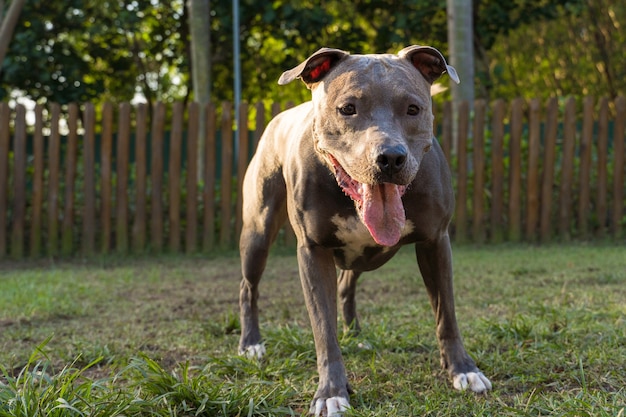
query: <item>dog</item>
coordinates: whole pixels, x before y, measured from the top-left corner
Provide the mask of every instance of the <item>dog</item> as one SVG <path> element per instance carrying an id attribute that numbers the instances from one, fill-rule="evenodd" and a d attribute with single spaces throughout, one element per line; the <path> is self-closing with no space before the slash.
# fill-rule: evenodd
<path id="1" fill-rule="evenodd" d="M 355 293 L 357 280 L 362 272 L 373 270 L 386 263 L 403 245 L 414 244 L 417 260 L 436 320 L 436 331 L 442 366 L 449 374 L 456 389 L 482 392 L 491 389 L 491 384 L 465 350 L 456 320 L 453 292 L 453 278 L 448 227 L 455 207 L 449 167 L 441 148 L 434 138 L 431 87 L 434 81 L 445 73 L 458 83 L 456 71 L 434 47 L 414 45 L 403 49 L 397 54 L 354 55 L 338 49 L 322 48 L 294 68 L 283 73 L 277 83 L 283 85 L 300 78 L 311 91 L 312 100 L 278 114 L 268 125 L 246 172 L 243 187 L 243 224 L 240 240 L 242 275 L 239 298 L 241 327 L 239 353 L 260 358 L 265 352 L 259 328 L 258 307 L 259 285 L 271 244 L 288 218 L 296 236 L 299 273 L 315 342 L 319 383 L 309 411 L 316 416 L 336 416 L 349 408 L 350 387 L 337 337 L 337 299 L 339 295 L 345 326 L 358 333 L 360 327 L 356 311 Z"/>

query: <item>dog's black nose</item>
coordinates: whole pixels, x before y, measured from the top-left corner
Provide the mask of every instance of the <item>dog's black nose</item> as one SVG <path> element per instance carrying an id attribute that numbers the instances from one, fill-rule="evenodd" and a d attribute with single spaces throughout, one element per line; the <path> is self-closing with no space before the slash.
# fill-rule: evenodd
<path id="1" fill-rule="evenodd" d="M 392 175 L 400 171 L 405 165 L 407 158 L 407 149 L 399 145 L 397 146 L 389 147 L 383 150 L 377 157 L 376 162 L 381 172 L 388 175 Z"/>

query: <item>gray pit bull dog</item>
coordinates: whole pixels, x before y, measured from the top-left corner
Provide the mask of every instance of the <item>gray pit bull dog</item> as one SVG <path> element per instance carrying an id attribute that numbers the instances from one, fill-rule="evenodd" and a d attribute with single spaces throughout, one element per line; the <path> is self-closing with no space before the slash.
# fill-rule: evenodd
<path id="1" fill-rule="evenodd" d="M 356 331 L 360 329 L 356 311 L 355 294 L 357 279 L 362 272 L 376 269 L 388 261 L 403 245 L 414 244 L 418 263 L 434 313 L 442 367 L 447 370 L 456 389 L 482 392 L 491 389 L 491 384 L 465 350 L 455 317 L 450 244 L 448 226 L 455 206 L 449 169 L 441 148 L 433 136 L 433 119 L 430 89 L 433 82 L 446 72 L 458 84 L 458 76 L 439 51 L 429 46 L 409 46 L 397 54 L 353 55 L 338 49 L 322 48 L 296 67 L 283 73 L 279 80 L 281 86 L 300 77 L 312 92 L 312 100 L 282 113 L 269 123 L 246 173 L 243 188 L 243 224 L 240 245 L 243 278 L 240 287 L 241 334 L 239 352 L 252 357 L 261 357 L 265 352 L 259 329 L 258 310 L 259 282 L 265 267 L 269 249 L 280 228 L 288 218 L 297 238 L 297 253 L 301 282 L 315 340 L 319 385 L 311 405 L 311 414 L 336 416 L 349 407 L 350 388 L 337 337 L 337 293 L 339 297 L 346 328 Z"/>

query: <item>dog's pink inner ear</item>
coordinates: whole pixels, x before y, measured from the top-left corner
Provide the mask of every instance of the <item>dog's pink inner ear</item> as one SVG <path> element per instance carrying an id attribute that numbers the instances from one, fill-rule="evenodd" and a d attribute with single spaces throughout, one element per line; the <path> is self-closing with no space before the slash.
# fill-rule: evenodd
<path id="1" fill-rule="evenodd" d="M 337 59 L 330 56 L 315 58 L 309 62 L 306 69 L 301 76 L 303 80 L 307 83 L 314 83 L 320 81 L 331 69 L 332 65 Z"/>
<path id="2" fill-rule="evenodd" d="M 319 79 L 329 71 L 331 62 L 330 58 L 327 58 L 319 65 L 311 70 L 309 76 L 313 81 L 317 81 Z"/>
<path id="3" fill-rule="evenodd" d="M 416 52 L 411 58 L 413 64 L 422 74 L 426 79 L 431 84 L 441 76 L 446 70 L 445 64 L 437 57 L 426 52 Z"/>

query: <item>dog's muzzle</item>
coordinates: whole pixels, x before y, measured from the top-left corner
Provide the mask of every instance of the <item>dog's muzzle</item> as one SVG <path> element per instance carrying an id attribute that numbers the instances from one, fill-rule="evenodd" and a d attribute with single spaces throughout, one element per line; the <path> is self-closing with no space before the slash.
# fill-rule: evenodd
<path id="1" fill-rule="evenodd" d="M 406 219 L 402 198 L 407 189 L 407 185 L 400 185 L 387 182 L 382 182 L 375 184 L 362 183 L 351 177 L 332 154 L 325 153 L 334 170 L 336 180 L 343 192 L 355 202 L 355 206 L 361 220 L 368 230 L 376 243 L 383 246 L 394 246 L 399 242 Z M 400 157 L 396 155 L 388 155 L 376 163 L 384 166 L 387 171 L 398 171 L 404 163 L 399 161 Z"/>

